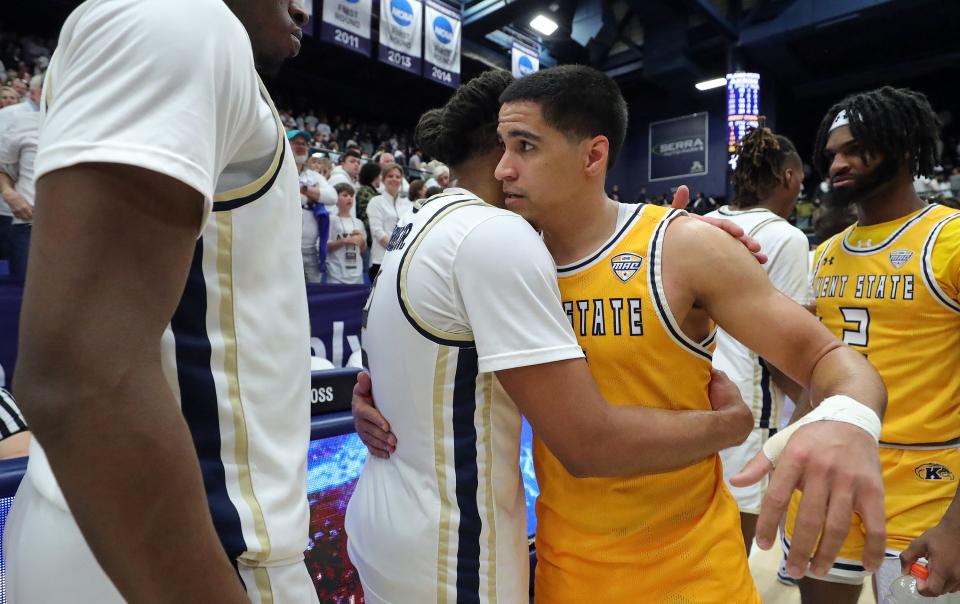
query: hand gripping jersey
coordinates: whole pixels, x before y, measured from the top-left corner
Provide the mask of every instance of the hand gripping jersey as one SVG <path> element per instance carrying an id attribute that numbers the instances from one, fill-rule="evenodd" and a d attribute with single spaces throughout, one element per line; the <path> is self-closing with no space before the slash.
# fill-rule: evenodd
<path id="1" fill-rule="evenodd" d="M 737 506 L 723 483 L 721 464 L 717 455 L 675 471 L 643 476 L 577 479 L 570 475 L 540 440 L 535 440 L 534 457 L 541 494 L 536 507 L 538 515 L 536 597 L 542 603 L 623 602 L 746 603 L 759 602 L 748 568 L 740 530 Z M 678 211 L 651 205 L 622 205 L 616 235 L 593 255 L 576 264 L 558 268 L 559 284 L 565 310 L 603 397 L 613 405 L 641 404 L 671 409 L 710 409 L 708 394 L 713 336 L 697 343 L 682 333 L 667 304 L 661 276 L 662 247 L 665 230 Z"/>
<path id="2" fill-rule="evenodd" d="M 397 448 L 388 460 L 368 457 L 347 510 L 348 553 L 359 572 L 367 603 L 525 603 L 529 600 L 528 555 L 525 504 L 519 468 L 520 413 L 492 372 L 583 356 L 562 312 L 553 262 L 537 233 L 518 215 L 487 205 L 467 191 L 453 189 L 432 198 L 401 219 L 391 238 L 365 312 L 363 345 L 372 377 L 374 399 L 397 437 Z"/>

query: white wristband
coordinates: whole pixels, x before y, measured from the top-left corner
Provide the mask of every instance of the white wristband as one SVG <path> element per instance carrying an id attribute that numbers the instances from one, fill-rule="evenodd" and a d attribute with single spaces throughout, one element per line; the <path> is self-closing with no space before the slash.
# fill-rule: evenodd
<path id="1" fill-rule="evenodd" d="M 815 421 L 838 421 L 851 424 L 865 430 L 878 444 L 882 425 L 879 417 L 873 410 L 852 398 L 844 395 L 834 395 L 823 400 L 816 408 L 799 420 L 776 434 L 765 442 L 762 450 L 764 454 L 774 465 L 794 432 L 801 427 Z"/>

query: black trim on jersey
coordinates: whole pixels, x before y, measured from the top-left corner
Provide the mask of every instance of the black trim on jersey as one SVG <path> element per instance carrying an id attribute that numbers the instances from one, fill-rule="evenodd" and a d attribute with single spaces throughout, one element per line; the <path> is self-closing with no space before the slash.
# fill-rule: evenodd
<path id="1" fill-rule="evenodd" d="M 672 209 L 664 215 L 655 230 L 650 243 L 648 257 L 650 284 L 650 291 L 662 323 L 677 342 L 695 354 L 712 363 L 712 355 L 698 348 L 690 343 L 685 335 L 676 330 L 669 319 L 671 316 L 664 301 L 660 299 L 656 268 L 658 240 L 661 236 L 666 226 L 682 210 Z"/>
<path id="2" fill-rule="evenodd" d="M 462 348 L 458 354 L 454 385 L 452 418 L 454 441 L 454 459 L 456 483 L 456 497 L 460 515 L 458 534 L 457 567 L 457 589 L 456 604 L 480 604 L 480 564 L 482 523 L 477 502 L 479 471 L 477 461 L 477 432 L 474 420 L 477 404 L 478 355 L 475 348 Z"/>
<path id="3" fill-rule="evenodd" d="M 0 440 L 28 430 L 25 422 L 12 396 L 4 389 L 0 387 L 0 408 L 5 418 L 0 420 Z M 14 424 L 12 429 L 7 425 L 6 417 Z"/>
<path id="4" fill-rule="evenodd" d="M 905 223 L 885 240 L 878 245 L 868 248 L 853 248 L 847 245 L 847 238 L 852 232 L 856 225 L 847 232 L 842 234 L 841 241 L 842 249 L 851 254 L 856 255 L 868 255 L 880 251 L 890 245 L 904 232 L 936 207 L 938 204 L 931 204 L 926 208 Z"/>
<path id="5" fill-rule="evenodd" d="M 281 150 L 280 155 L 276 169 L 265 184 L 257 191 L 249 195 L 237 199 L 225 201 L 214 201 L 212 208 L 212 212 L 229 211 L 235 209 L 257 200 L 265 194 L 273 185 L 283 167 L 286 151 L 286 146 L 281 143 Z"/>
<path id="6" fill-rule="evenodd" d="M 483 201 L 473 197 L 453 201 L 442 207 L 426 221 L 405 251 L 400 261 L 397 272 L 396 291 L 398 304 L 404 316 L 408 322 L 416 331 L 429 340 L 447 346 L 462 348 L 471 348 L 475 346 L 475 341 L 464 341 L 450 340 L 438 337 L 423 329 L 410 314 L 404 302 L 401 290 L 402 270 L 407 260 L 408 255 L 414 247 L 413 242 L 418 241 L 428 227 L 439 217 L 442 212 L 455 205 L 466 202 Z M 429 198 L 433 199 L 442 194 Z"/>
<path id="7" fill-rule="evenodd" d="M 891 448 L 916 449 L 942 449 L 955 448 L 960 446 L 960 437 L 949 440 L 937 442 L 921 443 L 894 443 L 886 441 L 879 441 L 879 445 L 884 447 Z"/>
<path id="8" fill-rule="evenodd" d="M 960 312 L 960 304 L 956 301 L 950 299 L 944 296 L 938 283 L 936 283 L 933 273 L 932 259 L 929 254 L 931 254 L 934 240 L 938 237 L 940 232 L 945 225 L 956 218 L 960 217 L 960 214 L 955 214 L 941 220 L 934 228 L 928 236 L 921 251 L 921 271 L 928 290 L 944 305 L 955 312 Z"/>
<path id="9" fill-rule="evenodd" d="M 595 261 L 603 255 L 620 240 L 623 235 L 630 227 L 643 208 L 646 204 L 641 203 L 625 222 L 624 224 L 611 239 L 606 242 L 601 249 L 588 258 L 575 265 L 562 267 L 557 268 L 558 275 L 577 270 Z"/>
<path id="10" fill-rule="evenodd" d="M 769 429 L 772 410 L 772 394 L 770 385 L 771 377 L 771 373 L 761 358 L 757 358 L 761 371 L 761 377 L 760 384 L 762 399 L 761 412 L 759 420 L 759 428 L 764 429 Z"/>
<path id="11" fill-rule="evenodd" d="M 208 503 L 217 533 L 230 560 L 236 565 L 236 560 L 247 548 L 238 511 L 230 499 L 226 486 L 225 469 L 220 455 L 221 447 L 218 400 L 211 362 L 212 348 L 206 328 L 208 302 L 205 279 L 202 271 L 203 249 L 203 237 L 197 241 L 192 262 L 183 294 L 171 322 L 175 345 L 178 383 L 181 396 L 181 411 L 188 425 L 199 461 Z"/>
<path id="12" fill-rule="evenodd" d="M 699 344 L 706 348 L 713 344 L 716 339 L 717 335 L 717 331 L 716 325 L 708 336 Z"/>
<path id="13" fill-rule="evenodd" d="M 835 561 L 832 565 L 832 568 L 855 572 L 865 572 L 865 568 L 861 565 L 848 563 L 838 562 Z M 783 560 L 786 560 L 789 554 L 790 548 L 790 543 L 786 536 L 781 535 L 783 550 Z"/>

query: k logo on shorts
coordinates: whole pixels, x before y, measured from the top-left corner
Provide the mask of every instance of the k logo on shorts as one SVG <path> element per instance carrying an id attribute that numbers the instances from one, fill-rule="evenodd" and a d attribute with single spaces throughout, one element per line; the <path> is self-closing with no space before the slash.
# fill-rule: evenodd
<path id="1" fill-rule="evenodd" d="M 915 468 L 915 473 L 921 480 L 942 481 L 951 481 L 955 480 L 955 475 L 946 467 L 941 464 L 935 463 L 926 463 Z"/>

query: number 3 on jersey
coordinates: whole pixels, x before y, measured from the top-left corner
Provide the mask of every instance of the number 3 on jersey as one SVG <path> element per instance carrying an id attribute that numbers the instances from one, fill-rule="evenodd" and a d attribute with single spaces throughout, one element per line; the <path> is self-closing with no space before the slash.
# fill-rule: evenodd
<path id="1" fill-rule="evenodd" d="M 840 307 L 840 311 L 844 319 L 844 322 L 851 325 L 853 329 L 843 328 L 843 342 L 848 345 L 860 347 L 867 347 L 869 340 L 869 329 L 870 317 L 868 308 L 856 307 Z"/>

